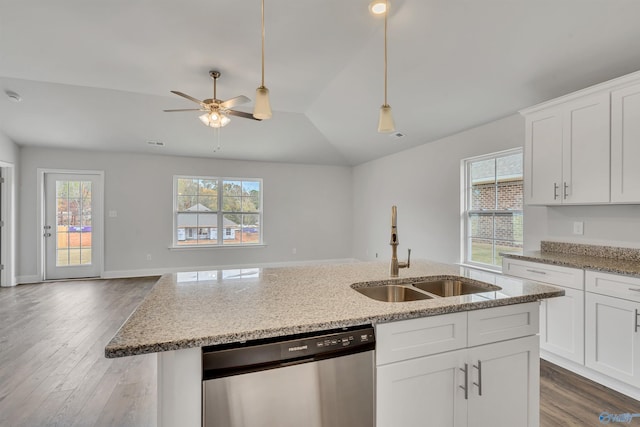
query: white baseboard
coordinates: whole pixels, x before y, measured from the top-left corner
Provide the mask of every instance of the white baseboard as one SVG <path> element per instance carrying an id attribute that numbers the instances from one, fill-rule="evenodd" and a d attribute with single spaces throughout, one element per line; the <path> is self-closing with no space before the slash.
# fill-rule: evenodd
<path id="1" fill-rule="evenodd" d="M 186 267 L 154 268 L 127 270 L 113 270 L 103 272 L 101 277 L 107 279 L 117 278 L 136 277 L 153 276 L 183 272 L 200 271 L 231 269 L 256 268 L 264 268 L 285 267 L 339 263 L 355 263 L 360 261 L 353 258 L 345 258 L 341 259 L 312 260 L 302 261 L 275 262 L 271 263 L 260 263 L 225 265 L 200 266 Z"/>
<path id="2" fill-rule="evenodd" d="M 23 276 L 17 276 L 16 279 L 16 284 L 25 284 L 38 283 L 42 282 L 42 277 L 38 275 L 25 275 Z"/>
<path id="3" fill-rule="evenodd" d="M 541 358 L 595 382 L 632 398 L 636 400 L 640 401 L 640 389 L 595 371 L 585 366 L 553 354 L 541 349 L 540 354 Z"/>

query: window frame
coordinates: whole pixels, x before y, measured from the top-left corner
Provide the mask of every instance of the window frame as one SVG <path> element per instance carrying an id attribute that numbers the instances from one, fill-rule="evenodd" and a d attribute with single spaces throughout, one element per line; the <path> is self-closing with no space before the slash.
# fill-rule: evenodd
<path id="1" fill-rule="evenodd" d="M 470 222 L 471 215 L 491 215 L 493 219 L 493 224 L 492 237 L 486 240 L 491 240 L 492 246 L 492 255 L 495 263 L 495 250 L 496 242 L 503 241 L 507 241 L 497 237 L 496 226 L 496 215 L 509 214 L 513 215 L 519 213 L 522 219 L 522 226 L 524 231 L 524 151 L 522 147 L 501 151 L 464 159 L 461 162 L 462 177 L 461 200 L 461 265 L 496 271 L 502 271 L 502 265 L 490 264 L 484 263 L 472 260 L 472 252 Z M 472 210 L 472 200 L 471 165 L 475 162 L 490 160 L 496 161 L 500 158 L 511 156 L 519 153 L 522 157 L 522 193 L 523 197 L 522 208 L 518 210 L 500 209 L 478 209 Z M 496 204 L 498 200 L 498 193 L 499 183 L 496 179 L 495 185 L 496 191 Z M 522 245 L 524 242 L 524 236 L 522 236 Z"/>
<path id="2" fill-rule="evenodd" d="M 172 244 L 171 249 L 188 249 L 211 248 L 235 248 L 260 247 L 265 245 L 263 240 L 264 226 L 264 216 L 263 203 L 264 183 L 262 178 L 242 177 L 227 177 L 213 176 L 191 175 L 173 175 L 173 188 L 172 199 L 173 205 Z M 218 190 L 217 199 L 217 209 L 211 213 L 216 213 L 217 229 L 217 243 L 199 244 L 179 244 L 178 237 L 178 214 L 185 212 L 178 211 L 178 181 L 182 179 L 205 180 L 216 181 Z M 257 212 L 249 212 L 223 211 L 225 195 L 224 197 L 224 181 L 237 181 L 244 182 L 246 181 L 259 182 L 259 207 Z M 244 242 L 235 244 L 224 243 L 224 237 L 229 227 L 224 227 L 224 216 L 230 214 L 253 215 L 257 215 L 259 220 L 259 226 L 258 230 L 259 234 L 257 243 L 246 243 Z M 196 227 L 198 236 L 202 227 Z M 239 224 L 241 230 L 243 230 L 243 224 Z M 226 196 L 229 197 L 239 197 L 237 196 Z M 194 211 L 193 215 L 198 215 Z"/>

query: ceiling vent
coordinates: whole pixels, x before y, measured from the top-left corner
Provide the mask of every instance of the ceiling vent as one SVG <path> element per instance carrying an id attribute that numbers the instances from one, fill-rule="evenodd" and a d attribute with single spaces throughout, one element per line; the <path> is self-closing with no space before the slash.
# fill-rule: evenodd
<path id="1" fill-rule="evenodd" d="M 390 134 L 391 138 L 395 139 L 399 139 L 404 137 L 406 135 L 401 132 L 397 131 Z"/>
<path id="2" fill-rule="evenodd" d="M 7 90 L 5 93 L 11 101 L 15 102 L 17 103 L 22 101 L 22 100 L 21 96 L 17 93 L 13 91 Z"/>

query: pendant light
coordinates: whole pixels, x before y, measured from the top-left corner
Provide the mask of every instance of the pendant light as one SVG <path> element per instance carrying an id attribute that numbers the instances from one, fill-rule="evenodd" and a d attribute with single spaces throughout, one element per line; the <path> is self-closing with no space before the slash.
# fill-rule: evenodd
<path id="1" fill-rule="evenodd" d="M 395 131 L 395 125 L 390 106 L 387 101 L 387 33 L 389 9 L 388 0 L 386 0 L 385 3 L 386 9 L 384 13 L 384 103 L 380 108 L 378 128 L 378 133 L 389 133 Z"/>
<path id="2" fill-rule="evenodd" d="M 265 51 L 265 47 L 264 39 L 265 41 L 264 18 L 264 0 L 262 0 L 262 41 L 262 66 L 261 85 L 256 90 L 256 100 L 253 113 L 253 118 L 264 120 L 272 118 L 272 113 L 269 100 L 269 90 L 264 85 Z"/>

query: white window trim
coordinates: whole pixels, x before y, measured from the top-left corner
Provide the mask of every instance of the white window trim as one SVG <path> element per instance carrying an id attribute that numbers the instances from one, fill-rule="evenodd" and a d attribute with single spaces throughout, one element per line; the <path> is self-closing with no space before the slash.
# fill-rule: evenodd
<path id="1" fill-rule="evenodd" d="M 466 158 L 461 160 L 461 212 L 460 216 L 461 220 L 461 242 L 460 265 L 462 266 L 498 272 L 502 272 L 502 266 L 475 262 L 470 259 L 469 253 L 470 249 L 469 246 L 468 227 L 469 223 L 467 214 L 480 212 L 482 213 L 521 212 L 524 220 L 524 203 L 522 211 L 491 210 L 477 211 L 467 210 L 469 202 L 468 186 L 470 175 L 470 164 L 473 162 L 503 157 L 519 153 L 524 156 L 523 147 L 518 148 L 511 149 L 474 157 Z M 493 240 L 495 240 L 495 228 L 494 235 Z"/>
<path id="2" fill-rule="evenodd" d="M 262 178 L 240 177 L 225 177 L 192 175 L 173 175 L 172 210 L 172 244 L 168 249 L 185 250 L 214 249 L 225 248 L 253 248 L 266 246 L 263 239 L 264 225 L 264 210 L 263 212 L 264 184 Z M 223 231 L 217 234 L 218 244 L 213 244 L 179 245 L 177 239 L 177 217 L 178 213 L 177 206 L 177 187 L 179 179 L 200 179 L 217 180 L 219 185 L 220 191 L 222 191 L 222 183 L 225 181 L 255 181 L 260 182 L 260 208 L 257 213 L 237 212 L 222 212 L 223 200 L 222 193 L 218 193 L 218 200 L 217 221 L 218 229 Z M 260 219 L 259 238 L 259 243 L 224 244 L 222 235 L 225 231 L 223 224 L 224 215 L 229 213 L 248 214 L 254 214 L 259 215 Z"/>

